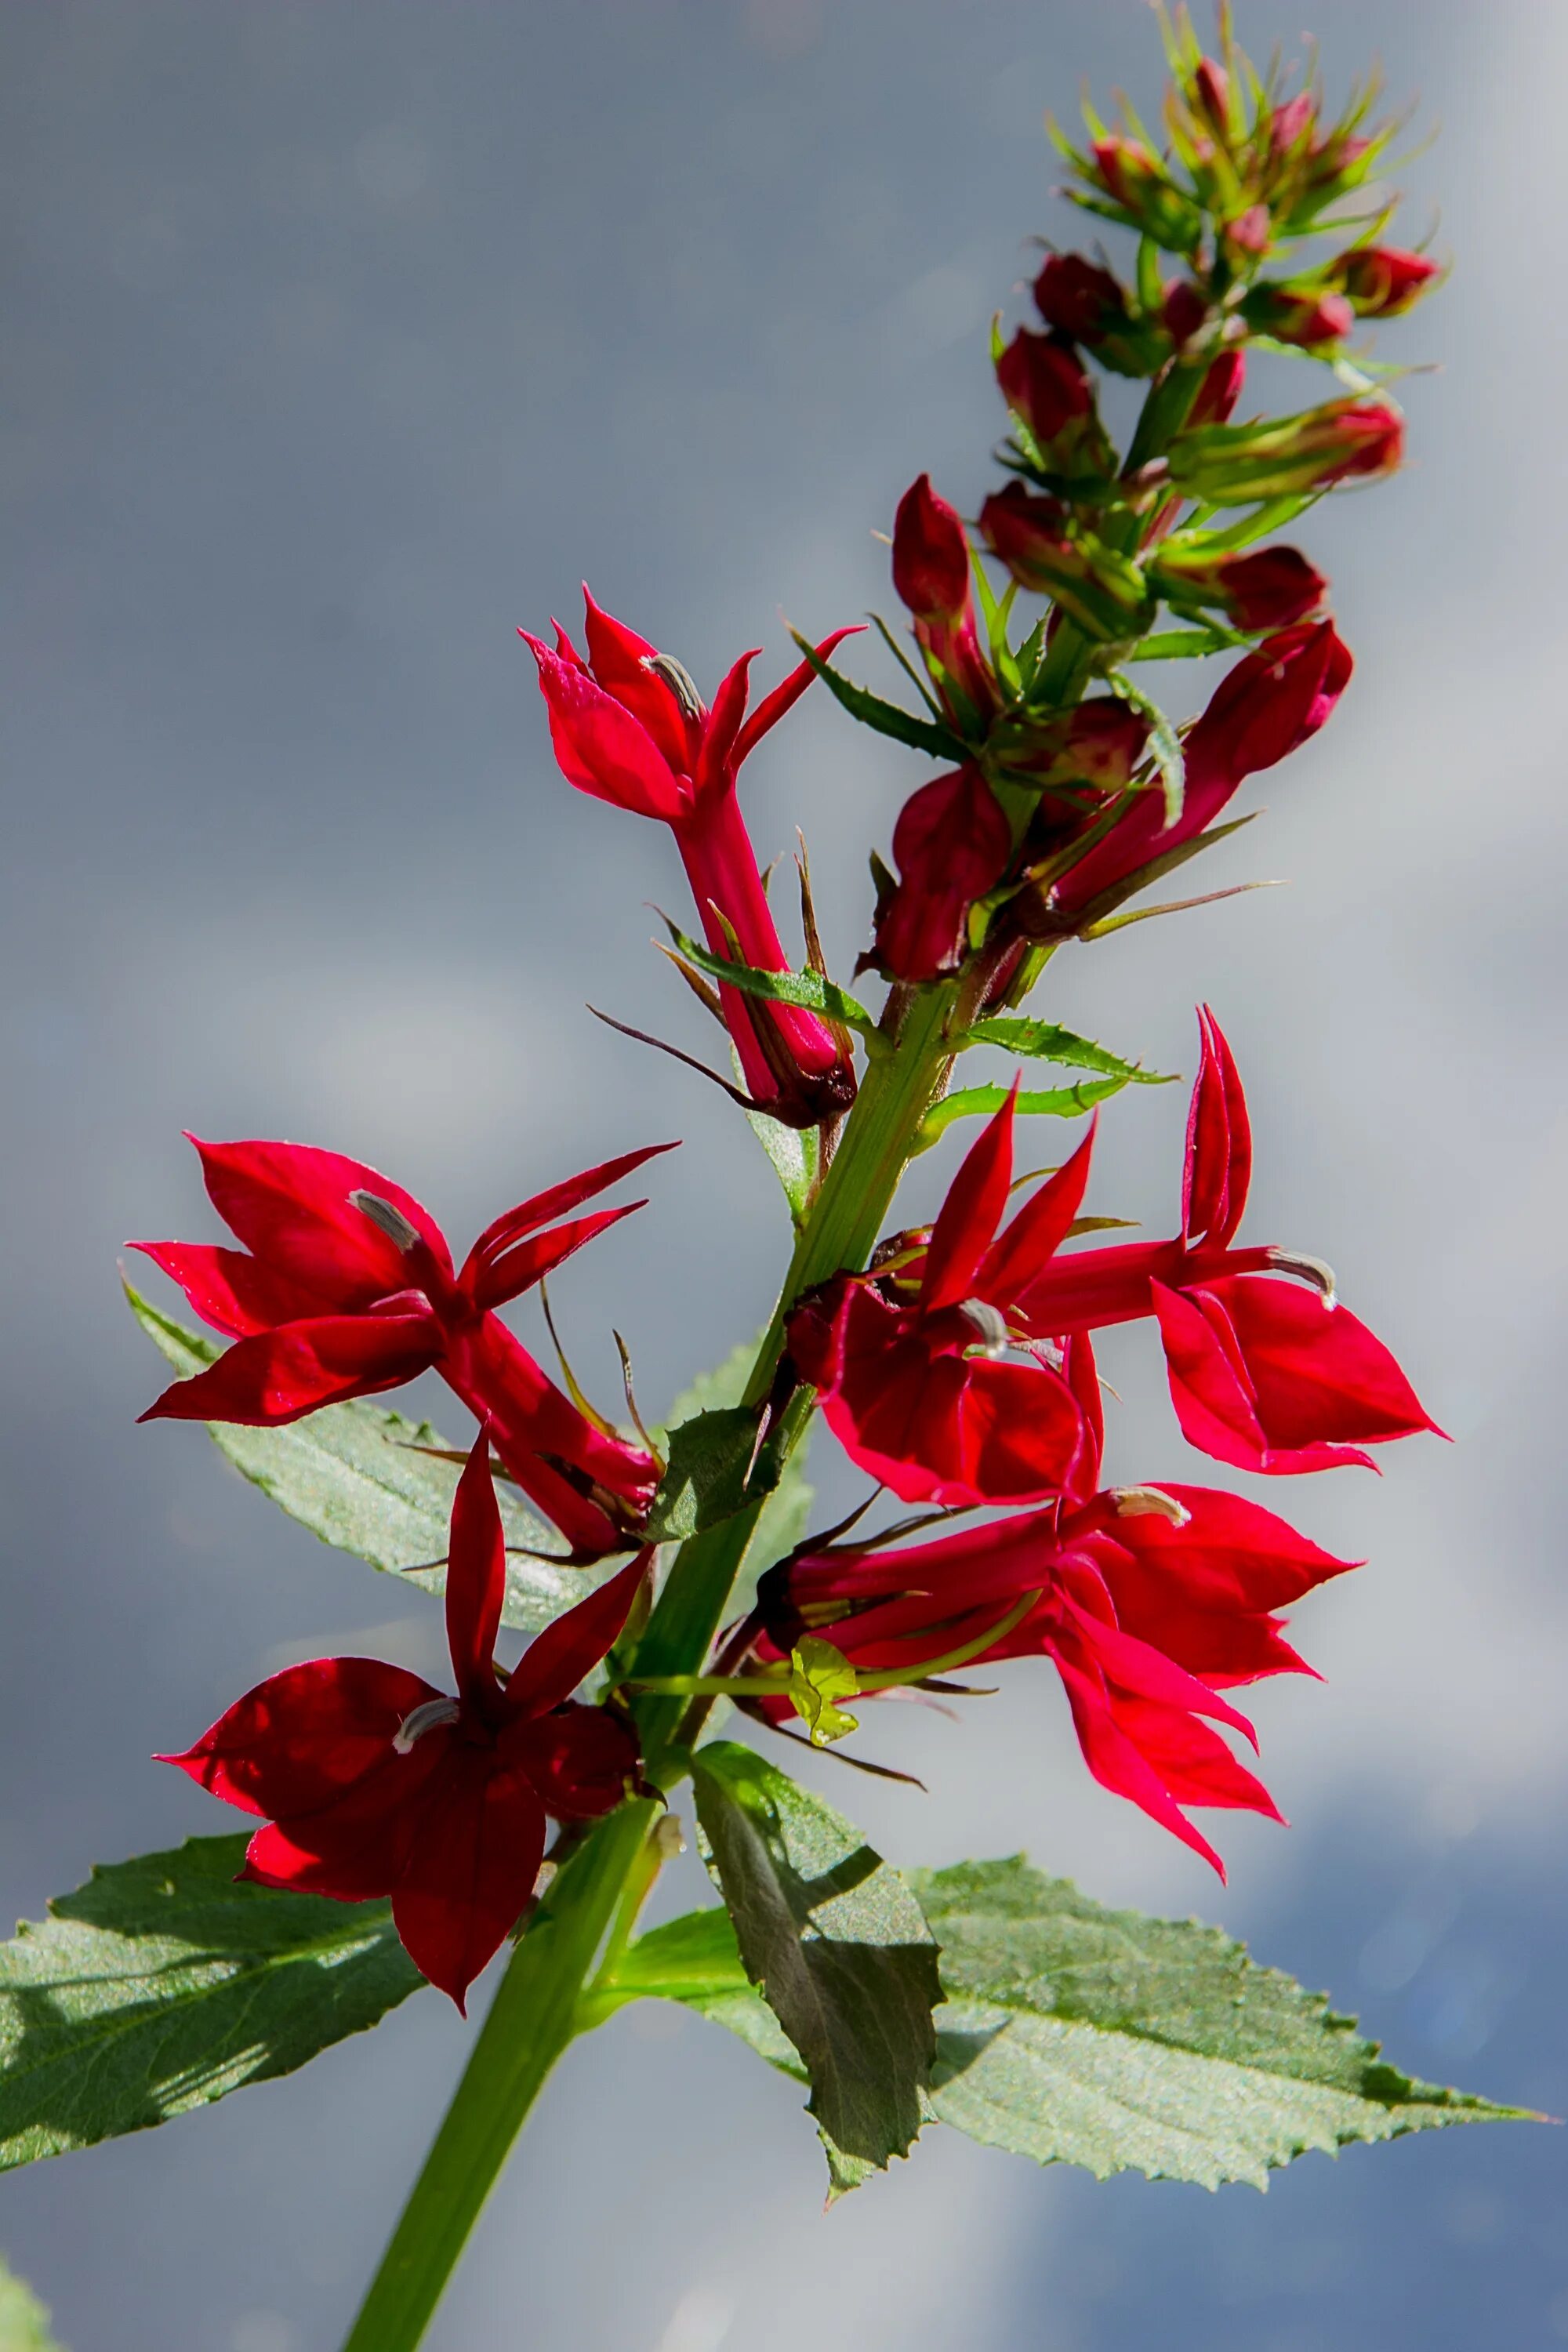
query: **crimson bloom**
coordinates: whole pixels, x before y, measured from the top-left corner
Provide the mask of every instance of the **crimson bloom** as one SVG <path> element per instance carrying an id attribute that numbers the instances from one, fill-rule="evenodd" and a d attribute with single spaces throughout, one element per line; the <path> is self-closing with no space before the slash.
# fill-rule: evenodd
<path id="1" fill-rule="evenodd" d="M 1210 1726 L 1215 1720 L 1253 1738 L 1250 1724 L 1215 1693 L 1283 1672 L 1311 1673 L 1284 1637 L 1277 1612 L 1352 1565 L 1330 1556 L 1267 1509 L 1224 1492 L 1185 1486 L 1099 1490 L 1099 1412 L 1093 1360 L 1082 1336 L 1068 1349 L 1068 1374 L 1084 1409 L 1089 1438 L 1080 1458 L 1083 1499 L 896 1549 L 845 1546 L 795 1557 L 767 1573 L 759 1593 L 760 1663 L 784 1657 L 805 1633 L 822 1634 L 862 1674 L 904 1672 L 913 1681 L 934 1662 L 980 1641 L 1026 1600 L 1024 1615 L 968 1662 L 975 1666 L 1024 1654 L 1049 1656 L 1062 1676 L 1086 1763 L 1100 1784 L 1133 1801 L 1224 1873 L 1217 1855 L 1179 1809 L 1184 1804 L 1239 1807 L 1279 1818 L 1267 1791 Z M 788 1700 L 764 1698 L 761 1711 L 776 1722 L 788 1714 Z"/>
<path id="2" fill-rule="evenodd" d="M 922 785 L 907 803 L 895 826 L 892 845 L 900 879 L 878 913 L 874 954 L 880 968 L 907 982 L 928 980 L 959 967 L 967 943 L 966 929 L 970 908 L 1000 880 L 1011 856 L 1013 828 L 980 770 L 967 765 Z"/>
<path id="3" fill-rule="evenodd" d="M 507 1471 L 561 1529 L 578 1561 L 625 1549 L 645 1517 L 660 1473 L 653 1456 L 591 1419 L 551 1381 L 494 1310 L 522 1295 L 595 1235 L 643 1202 L 552 1223 L 671 1145 L 644 1148 L 582 1172 L 506 1212 L 481 1234 L 458 1272 L 441 1232 L 422 1204 L 372 1168 L 333 1152 L 276 1140 L 207 1144 L 195 1139 L 211 1202 L 248 1252 L 174 1242 L 132 1242 L 178 1284 L 198 1316 L 236 1342 L 206 1370 L 170 1386 L 143 1416 L 279 1426 L 330 1403 L 382 1392 L 433 1367 L 487 1425 Z"/>
<path id="4" fill-rule="evenodd" d="M 746 757 L 809 687 L 815 672 L 804 661 L 746 717 L 749 669 L 760 648 L 742 654 L 723 679 L 709 709 L 680 664 L 603 611 L 585 589 L 587 661 L 556 624 L 556 649 L 520 630 L 535 656 L 557 761 L 569 782 L 593 796 L 671 826 L 711 953 L 777 973 L 790 970 L 736 797 L 736 776 Z M 721 988 L 721 1004 L 754 1107 L 792 1126 L 808 1128 L 842 1112 L 853 1098 L 856 1085 L 847 1048 L 829 1026 L 812 1013 Z M 835 632 L 816 650 L 824 660 L 852 629 Z"/>
<path id="5" fill-rule="evenodd" d="M 318 1660 L 288 1668 L 245 1694 L 184 1753 L 163 1757 L 215 1795 L 267 1822 L 250 1840 L 241 1879 L 352 1902 L 391 1895 L 395 1927 L 416 1965 L 463 2010 L 468 1987 L 494 1954 L 530 1898 L 543 1854 L 547 1814 L 573 1822 L 611 1811 L 639 1771 L 637 1738 L 622 1720 L 570 1696 L 618 1636 L 652 1553 L 646 1551 L 535 1638 L 504 1685 L 492 1662 L 505 1590 L 504 1537 L 488 1465 L 489 1433 L 482 1428 L 455 1494 L 446 1594 L 447 1632 L 458 1695 L 453 1699 L 406 1669 L 361 1657 Z"/>

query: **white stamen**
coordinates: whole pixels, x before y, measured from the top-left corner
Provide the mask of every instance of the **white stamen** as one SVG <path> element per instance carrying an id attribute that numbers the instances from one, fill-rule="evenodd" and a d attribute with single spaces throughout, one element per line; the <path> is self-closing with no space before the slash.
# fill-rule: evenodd
<path id="1" fill-rule="evenodd" d="M 995 1307 L 977 1297 L 973 1297 L 961 1303 L 958 1311 L 978 1334 L 978 1352 L 989 1359 L 998 1358 L 1005 1352 L 1010 1343 L 1005 1319 Z"/>
<path id="2" fill-rule="evenodd" d="M 673 656 L 664 653 L 643 656 L 643 667 L 660 678 L 671 691 L 686 718 L 700 722 L 706 715 L 702 702 L 693 681 L 682 664 Z"/>
<path id="3" fill-rule="evenodd" d="M 1310 1255 L 1276 1248 L 1269 1251 L 1270 1263 L 1283 1270 L 1299 1275 L 1319 1289 L 1326 1307 L 1332 1309 L 1337 1303 L 1335 1276 L 1331 1268 L 1322 1260 Z"/>
<path id="4" fill-rule="evenodd" d="M 376 1193 L 363 1189 L 356 1189 L 348 1195 L 349 1202 L 387 1236 L 402 1251 L 406 1252 L 416 1245 L 422 1238 L 417 1230 L 394 1204 Z"/>
<path id="5" fill-rule="evenodd" d="M 409 1713 L 394 1737 L 393 1745 L 398 1754 L 407 1754 L 426 1732 L 438 1726 L 457 1721 L 461 1714 L 458 1703 L 451 1697 L 438 1697 L 423 1703 Z"/>
<path id="6" fill-rule="evenodd" d="M 1158 1516 L 1179 1527 L 1187 1524 L 1192 1516 L 1189 1510 L 1173 1497 L 1157 1487 L 1140 1486 L 1111 1490 L 1113 1505 L 1118 1517 Z"/>

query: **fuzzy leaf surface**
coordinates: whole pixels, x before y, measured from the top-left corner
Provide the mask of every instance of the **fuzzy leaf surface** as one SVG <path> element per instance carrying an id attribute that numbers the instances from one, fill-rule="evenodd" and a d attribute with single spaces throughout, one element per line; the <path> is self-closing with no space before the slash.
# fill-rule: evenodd
<path id="1" fill-rule="evenodd" d="M 836 2192 L 908 2151 L 921 2126 L 935 2044 L 931 2011 L 942 1997 L 935 1945 L 910 1888 L 841 1816 L 750 1748 L 720 1740 L 699 1749 L 693 1767 L 703 1857 L 726 1900 L 744 1968 L 799 2055 L 813 2088 L 808 2108 L 819 2126 Z"/>
<path id="2" fill-rule="evenodd" d="M 437 1458 L 449 1447 L 430 1425 L 362 1401 L 328 1406 L 286 1427 L 268 1429 L 214 1423 L 205 1426 L 220 1452 L 247 1478 L 324 1542 L 386 1571 L 401 1571 L 400 1582 L 426 1593 L 442 1594 L 451 1507 L 461 1462 Z M 509 1556 L 502 1623 L 527 1633 L 537 1633 L 595 1587 L 596 1577 L 570 1567 Z M 222 1347 L 168 1318 L 126 1284 L 127 1299 L 139 1324 L 181 1376 L 188 1377 L 216 1360 Z M 551 1551 L 559 1539 L 499 1482 L 497 1493 L 508 1545 Z"/>
<path id="3" fill-rule="evenodd" d="M 189 1840 L 182 1847 L 95 1869 L 86 1885 L 53 1902 L 44 1923 L 26 1923 L 0 1950 L 0 2169 L 156 2125 L 244 2085 L 293 2071 L 335 2042 L 370 2026 L 426 1981 L 397 1939 L 387 1902 L 352 1904 L 234 1883 L 248 1839 L 243 1834 Z"/>

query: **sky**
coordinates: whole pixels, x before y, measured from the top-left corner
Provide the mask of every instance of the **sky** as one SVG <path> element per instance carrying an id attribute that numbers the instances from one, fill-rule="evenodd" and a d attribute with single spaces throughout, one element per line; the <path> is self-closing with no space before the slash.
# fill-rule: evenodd
<path id="1" fill-rule="evenodd" d="M 609 1397 L 618 1325 L 653 1410 L 764 1318 L 786 1248 L 782 1202 L 751 1137 L 718 1096 L 591 1022 L 584 1003 L 707 1046 L 648 935 L 683 885 L 663 835 L 571 793 L 555 772 L 520 625 L 573 619 L 580 581 L 711 686 L 746 645 L 771 683 L 802 629 L 893 608 L 879 532 L 919 470 L 970 512 L 991 484 L 990 316 L 1017 317 L 1037 235 L 1079 242 L 1040 125 L 1092 84 L 1154 98 L 1159 44 L 1142 0 L 584 0 L 580 6 L 12 2 L 2 16 L 4 775 L 0 1496 L 5 1507 L 0 1915 L 32 1917 L 102 1862 L 231 1827 L 235 1818 L 149 1759 L 286 1659 L 351 1649 L 438 1666 L 437 1612 L 279 1518 L 192 1428 L 134 1426 L 161 1371 L 120 1303 L 115 1261 L 127 1235 L 216 1236 L 182 1130 L 318 1140 L 385 1168 L 463 1238 L 520 1195 L 608 1153 L 679 1134 L 642 1212 L 578 1260 L 556 1293 L 574 1355 Z M 1211 857 L 1205 883 L 1289 882 L 1059 957 L 1034 1009 L 1190 1077 L 1198 1001 L 1217 1010 L 1248 1084 L 1258 1150 L 1250 1230 L 1326 1257 L 1450 1434 L 1268 1498 L 1363 1569 L 1302 1608 L 1296 1637 L 1325 1677 L 1259 1695 L 1265 1772 L 1293 1827 L 1224 1821 L 1230 1885 L 1087 1780 L 1051 1676 L 1020 1667 L 964 1726 L 891 1709 L 876 1752 L 928 1780 L 930 1796 L 810 1769 L 896 1862 L 1018 1851 L 1106 1901 L 1213 1918 L 1363 2019 L 1410 2071 L 1565 2114 L 1563 1601 L 1556 1489 L 1564 1340 L 1561 667 L 1563 337 L 1553 257 L 1568 171 L 1556 125 L 1568 15 L 1542 5 L 1237 0 L 1250 47 L 1317 37 L 1333 89 L 1379 57 L 1394 100 L 1418 101 L 1405 225 L 1454 259 L 1452 284 L 1385 339 L 1411 423 L 1407 470 L 1302 526 L 1359 667 L 1332 727 L 1249 797 L 1268 816 Z M 1303 2159 L 1262 2198 L 1038 2170 L 943 2132 L 824 2220 L 819 2151 L 795 2090 L 717 2032 L 647 2007 L 580 2046 L 550 2086 L 429 2338 L 435 2352 L 514 2339 L 542 2352 L 775 2352 L 816 2331 L 911 2352 L 1329 2352 L 1568 2343 L 1563 2135 L 1500 2127 Z M 472 2032 L 427 1993 L 302 2073 L 141 2137 L 30 2168 L 0 2188 L 0 2251 L 33 2281 L 73 2352 L 313 2352 L 340 2339 Z M 866 859 L 925 770 L 812 697 L 747 771 L 747 811 L 764 857 L 806 831 L 833 967 L 847 975 L 867 933 Z M 1101 1196 L 1156 1233 L 1173 1208 L 1185 1101 L 1180 1087 L 1132 1090 L 1102 1118 Z M 1109 1348 L 1118 1477 L 1193 1476 L 1145 1333 Z M 910 1214 L 938 1198 L 952 1150 L 915 1171 Z M 689 1862 L 668 1903 L 702 1899 Z"/>

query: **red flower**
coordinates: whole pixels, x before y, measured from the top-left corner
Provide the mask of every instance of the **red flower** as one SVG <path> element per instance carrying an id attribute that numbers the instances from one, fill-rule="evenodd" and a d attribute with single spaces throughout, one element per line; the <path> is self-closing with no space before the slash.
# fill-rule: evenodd
<path id="1" fill-rule="evenodd" d="M 646 1552 L 535 1638 L 504 1685 L 491 1662 L 506 1585 L 503 1533 L 488 1468 L 489 1433 L 481 1429 L 454 1499 L 446 1596 L 447 1630 L 458 1694 L 454 1700 L 406 1669 L 360 1657 L 319 1660 L 288 1668 L 246 1694 L 184 1753 L 162 1757 L 219 1798 L 267 1821 L 251 1839 L 241 1879 L 353 1902 L 391 1895 L 395 1927 L 416 1965 L 463 2010 L 467 1990 L 512 1927 L 531 1895 L 543 1854 L 547 1813 L 565 1822 L 591 1819 L 613 1810 L 639 1769 L 637 1738 L 624 1722 L 570 1696 L 618 1635 L 652 1554 Z"/>
<path id="2" fill-rule="evenodd" d="M 874 957 L 880 967 L 898 979 L 915 982 L 959 968 L 967 948 L 967 920 L 972 905 L 999 882 L 1011 856 L 1013 830 L 981 772 L 968 765 L 921 786 L 905 805 L 895 828 L 892 847 L 900 871 L 900 882 L 878 914 Z"/>
<path id="3" fill-rule="evenodd" d="M 1352 307 L 1359 315 L 1382 318 L 1399 315 L 1409 310 L 1441 273 L 1440 264 L 1414 251 L 1372 246 L 1354 248 L 1342 257 L 1336 273 Z"/>
<path id="4" fill-rule="evenodd" d="M 1034 284 L 1036 304 L 1047 326 L 1092 348 L 1105 335 L 1128 327 L 1129 314 L 1125 293 L 1114 275 L 1079 254 L 1052 254 L 1047 257 Z"/>
<path id="5" fill-rule="evenodd" d="M 1047 464 L 1058 472 L 1107 471 L 1110 464 L 1110 448 L 1096 412 L 1093 386 L 1072 345 L 1058 336 L 1020 328 L 996 362 L 997 382 L 1010 408 L 1023 421 Z"/>
<path id="6" fill-rule="evenodd" d="M 1270 637 L 1228 672 L 1185 740 L 1185 791 L 1181 814 L 1168 826 L 1159 793 L 1140 793 L 1110 831 L 1059 878 L 1050 897 L 1053 910 L 1068 918 L 1078 918 L 1106 892 L 1140 887 L 1133 878 L 1149 861 L 1197 836 L 1218 816 L 1247 774 L 1278 763 L 1317 731 L 1330 717 L 1352 672 L 1352 658 L 1329 620 L 1304 623 Z"/>
<path id="7" fill-rule="evenodd" d="M 599 608 L 584 589 L 589 660 L 584 662 L 558 625 L 556 650 L 521 630 L 535 656 L 557 761 L 568 781 L 595 797 L 671 825 L 712 954 L 771 971 L 789 971 L 735 793 L 738 771 L 757 742 L 782 719 L 812 682 L 814 670 L 804 661 L 746 718 L 749 668 L 758 648 L 742 655 L 721 683 L 711 709 L 703 705 L 682 667 Z M 789 1124 L 807 1128 L 844 1111 L 856 1091 L 848 1053 L 816 1014 L 721 988 L 721 1007 L 755 1107 Z M 853 630 L 834 632 L 816 650 L 823 659 Z"/>
<path id="8" fill-rule="evenodd" d="M 960 517 L 933 489 L 923 473 L 901 498 L 896 515 L 892 546 L 892 572 L 895 590 L 915 618 L 915 635 L 948 713 L 961 728 L 969 728 L 994 710 L 998 698 L 994 675 L 980 644 L 973 612 L 968 544 Z"/>
<path id="9" fill-rule="evenodd" d="M 1246 552 L 1215 551 L 1199 545 L 1188 550 L 1167 545 L 1150 569 L 1150 578 L 1173 605 L 1216 609 L 1240 630 L 1279 632 L 1318 613 L 1328 593 L 1329 583 L 1299 551 L 1283 545 Z"/>
<path id="10" fill-rule="evenodd" d="M 1215 1693 L 1283 1672 L 1310 1673 L 1284 1637 L 1275 1612 L 1351 1565 L 1322 1551 L 1271 1513 L 1231 1495 L 1195 1486 L 1100 1490 L 1072 1507 L 1034 1511 L 898 1549 L 848 1547 L 795 1557 L 767 1574 L 759 1597 L 762 1663 L 784 1656 L 805 1632 L 824 1635 L 863 1674 L 905 1672 L 912 1681 L 932 1662 L 981 1639 L 1030 1593 L 1037 1596 L 1018 1622 L 968 1662 L 977 1667 L 1009 1656 L 1047 1655 L 1066 1685 L 1085 1760 L 1100 1784 L 1131 1800 L 1222 1871 L 1217 1855 L 1179 1809 L 1183 1804 L 1237 1806 L 1279 1818 L 1266 1790 L 1203 1718 L 1221 1721 L 1252 1738 L 1251 1726 Z M 1069 1376 L 1092 1421 L 1093 1360 L 1081 1338 L 1069 1349 Z M 1099 1477 L 1098 1445 L 1090 1440 L 1081 1458 L 1091 1488 Z M 788 1700 L 763 1700 L 768 1719 L 783 1720 Z"/>
<path id="11" fill-rule="evenodd" d="M 1322 289 L 1299 289 L 1280 285 L 1255 288 L 1243 303 L 1242 311 L 1249 328 L 1292 346 L 1309 350 L 1344 340 L 1354 329 L 1355 310 L 1342 294 Z"/>
<path id="12" fill-rule="evenodd" d="M 1346 399 L 1294 415 L 1246 425 L 1189 425 L 1173 441 L 1168 460 L 1172 486 L 1184 496 L 1218 504 L 1237 504 L 1316 493 L 1343 482 L 1384 474 L 1398 467 L 1404 452 L 1404 419 L 1391 402 Z"/>
<path id="13" fill-rule="evenodd" d="M 542 1229 L 671 1145 L 647 1148 L 593 1168 L 510 1210 L 483 1233 L 458 1273 L 442 1232 L 417 1201 L 371 1168 L 332 1152 L 283 1142 L 204 1143 L 194 1138 L 213 1205 L 249 1252 L 172 1242 L 132 1242 L 177 1282 L 198 1316 L 236 1341 L 207 1370 L 171 1385 L 144 1415 L 270 1426 L 289 1423 L 328 1403 L 376 1394 L 434 1367 L 488 1427 L 508 1472 L 563 1531 L 577 1560 L 623 1549 L 652 1501 L 659 1469 L 652 1455 L 596 1424 L 552 1384 L 493 1310 L 520 1297 L 593 1236 L 644 1203 L 639 1202 Z"/>

